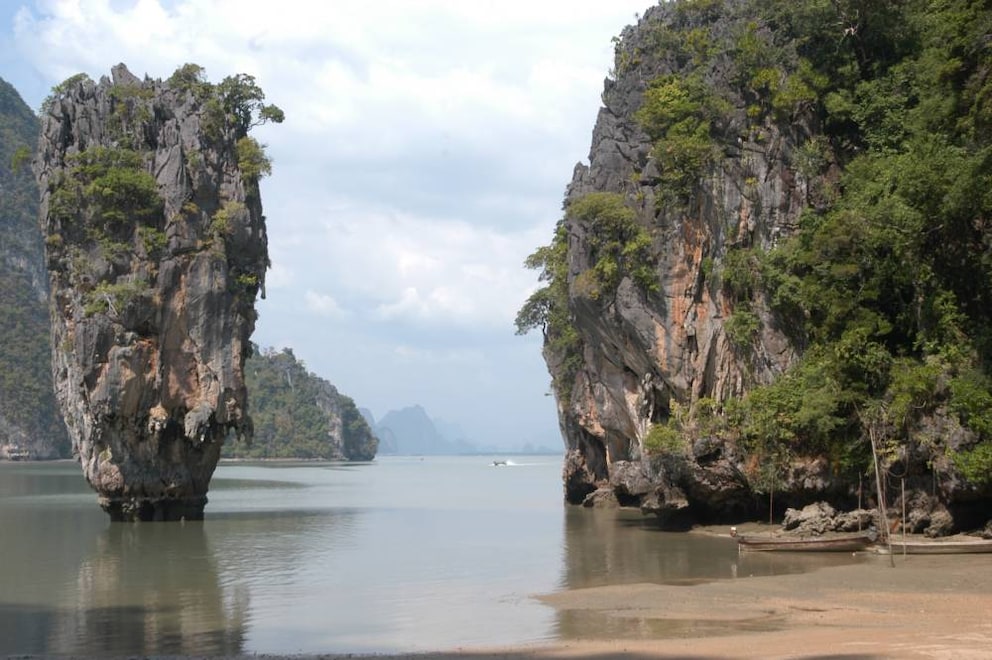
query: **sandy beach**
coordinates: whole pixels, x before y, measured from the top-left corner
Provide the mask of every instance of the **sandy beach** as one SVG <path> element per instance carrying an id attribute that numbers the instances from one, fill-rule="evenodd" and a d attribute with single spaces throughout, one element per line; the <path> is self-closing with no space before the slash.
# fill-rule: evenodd
<path id="1" fill-rule="evenodd" d="M 992 658 L 992 555 L 895 556 L 893 568 L 887 556 L 867 555 L 860 564 L 826 567 L 805 573 L 733 579 L 686 585 L 638 584 L 581 589 L 540 596 L 540 600 L 556 609 L 565 641 L 545 646 L 499 649 L 468 649 L 409 657 L 528 658 L 684 658 L 698 660 L 714 658 L 814 658 L 818 659 L 921 658 L 944 660 Z"/>
<path id="2" fill-rule="evenodd" d="M 562 612 L 581 612 L 630 622 L 632 631 L 661 631 L 661 638 L 594 640 L 563 644 L 547 651 L 547 657 L 577 657 L 624 652 L 633 656 L 703 658 L 992 658 L 992 555 L 969 556 L 896 556 L 893 569 L 887 557 L 876 556 L 863 564 L 829 568 L 802 574 L 737 579 L 689 586 L 639 584 L 572 591 L 547 596 L 542 599 Z"/>

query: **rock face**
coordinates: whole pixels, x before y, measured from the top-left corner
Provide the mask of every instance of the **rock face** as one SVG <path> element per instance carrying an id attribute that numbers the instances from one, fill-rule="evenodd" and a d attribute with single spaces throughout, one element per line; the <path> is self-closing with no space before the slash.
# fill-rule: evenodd
<path id="1" fill-rule="evenodd" d="M 359 461 L 372 461 L 375 457 L 379 442 L 364 418 L 358 411 L 352 399 L 339 393 L 337 389 L 327 381 L 323 381 L 320 393 L 316 400 L 316 406 L 328 417 L 330 429 L 328 433 L 332 449 L 329 455 L 332 460 Z"/>
<path id="2" fill-rule="evenodd" d="M 189 64 L 166 82 L 137 78 L 121 64 L 97 83 L 78 75 L 54 89 L 43 110 L 35 171 L 41 190 L 41 209 L 52 295 L 53 369 L 57 397 L 86 478 L 113 520 L 169 520 L 202 518 L 209 483 L 227 434 L 250 435 L 243 367 L 256 317 L 253 305 L 268 266 L 266 233 L 257 180 L 268 166 L 247 136 L 262 95 L 249 77 L 237 77 L 215 86 L 203 81 L 201 68 Z"/>
<path id="3" fill-rule="evenodd" d="M 620 193 L 636 211 L 638 222 L 649 229 L 659 290 L 646 294 L 629 278 L 622 278 L 610 300 L 581 286 L 580 275 L 595 268 L 595 248 L 591 224 L 566 217 L 570 306 L 574 324 L 583 339 L 582 363 L 567 401 L 559 399 L 559 413 L 570 459 L 565 463 L 566 500 L 578 503 L 602 481 L 616 482 L 616 466 L 645 458 L 643 441 L 651 423 L 669 419 L 672 405 L 708 397 L 719 400 L 741 395 L 752 384 L 769 382 L 789 367 L 798 353 L 775 323 L 764 323 L 754 343 L 755 360 L 744 362 L 723 327 L 734 306 L 725 292 L 707 279 L 707 272 L 735 245 L 769 246 L 794 229 L 815 184 L 796 172 L 792 159 L 797 146 L 811 135 L 811 118 L 800 115 L 789 126 L 768 121 L 748 131 L 744 99 L 717 126 L 723 154 L 708 170 L 689 200 L 661 200 L 660 167 L 653 154 L 653 141 L 635 117 L 651 80 L 684 72 L 675 53 L 657 53 L 652 26 L 680 20 L 669 6 L 649 9 L 638 26 L 625 28 L 618 49 L 618 62 L 628 61 L 627 68 L 606 84 L 593 135 L 588 165 L 577 164 L 566 194 L 566 207 L 592 192 Z M 751 496 L 732 447 L 705 442 L 676 466 L 646 459 L 644 470 L 653 482 L 681 482 L 697 506 L 747 510 Z M 561 358 L 551 350 L 545 353 L 553 374 Z M 758 314 L 767 318 L 767 309 L 758 304 Z M 688 504 L 677 498 L 679 508 Z"/>
<path id="4" fill-rule="evenodd" d="M 48 304 L 48 284 L 42 238 L 37 222 L 38 202 L 37 187 L 30 172 L 30 161 L 37 143 L 38 120 L 13 87 L 0 79 L 0 388 L 0 458 L 23 459 L 55 458 L 69 455 L 69 440 L 55 402 L 49 365 L 50 343 Z"/>
<path id="5" fill-rule="evenodd" d="M 309 372 L 289 348 L 278 351 L 267 349 L 260 352 L 256 349 L 245 365 L 245 377 L 252 413 L 254 436 L 250 445 L 239 443 L 225 445 L 223 457 L 270 458 L 274 457 L 353 461 L 370 461 L 375 457 L 379 442 L 352 399 L 340 393 L 330 382 Z"/>
<path id="6" fill-rule="evenodd" d="M 517 319 L 518 330 L 545 329 L 544 356 L 552 377 L 567 454 L 564 466 L 565 499 L 571 503 L 638 506 L 679 527 L 687 520 L 729 520 L 824 500 L 842 509 L 854 509 L 859 499 L 859 477 L 870 464 L 869 435 L 886 435 L 890 449 L 882 465 L 904 475 L 914 528 L 950 528 L 985 521 L 992 492 L 988 484 L 965 483 L 951 458 L 957 451 L 981 461 L 984 423 L 951 414 L 953 392 L 934 379 L 926 415 L 874 424 L 861 415 L 860 402 L 873 401 L 883 412 L 903 394 L 877 384 L 896 381 L 889 371 L 869 385 L 836 385 L 856 393 L 846 402 L 831 397 L 830 408 L 816 413 L 813 397 L 799 403 L 809 435 L 777 433 L 796 419 L 765 421 L 765 435 L 743 431 L 729 407 L 803 366 L 813 335 L 805 328 L 810 314 L 787 315 L 788 283 L 764 281 L 759 259 L 800 234 L 807 219 L 829 218 L 840 195 L 844 169 L 871 141 L 854 142 L 851 125 L 829 116 L 819 91 L 833 89 L 829 73 L 815 71 L 807 56 L 825 68 L 846 56 L 849 69 L 869 81 L 878 70 L 863 44 L 892 38 L 873 17 L 844 13 L 844 2 L 803 9 L 738 0 L 695 2 L 686 0 L 655 5 L 617 40 L 615 68 L 605 85 L 587 165 L 577 164 L 565 196 L 565 213 L 552 243 L 527 260 L 548 284 L 528 300 Z M 921 345 L 891 339 L 894 333 L 876 326 L 870 342 L 852 331 L 826 349 L 834 366 L 886 342 L 885 366 Z M 860 44 L 843 54 L 834 30 L 847 19 Z M 973 377 L 972 401 L 990 400 L 987 375 Z M 839 260 L 825 279 L 872 268 Z M 818 446 L 809 441 L 823 419 L 834 425 Z M 869 111 L 857 126 L 870 136 L 876 129 Z M 937 356 L 917 356 L 918 364 L 937 364 Z M 945 368 L 946 379 L 970 367 L 965 366 Z M 988 245 L 987 229 L 971 245 Z M 987 325 L 988 312 L 976 308 L 979 322 Z M 899 491 L 895 479 L 888 483 L 890 496 Z M 962 279 L 951 272 L 948 289 Z M 973 419 L 985 404 L 969 407 Z M 961 284 L 962 297 L 976 295 Z"/>

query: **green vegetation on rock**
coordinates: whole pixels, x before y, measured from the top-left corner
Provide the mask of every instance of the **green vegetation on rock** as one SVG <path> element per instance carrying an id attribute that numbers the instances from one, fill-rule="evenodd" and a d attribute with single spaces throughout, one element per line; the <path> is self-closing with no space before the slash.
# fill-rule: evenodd
<path id="1" fill-rule="evenodd" d="M 238 140 L 236 146 L 238 166 L 243 176 L 257 179 L 271 174 L 272 170 L 271 162 L 264 151 L 264 147 L 253 138 L 247 136 Z"/>
<path id="2" fill-rule="evenodd" d="M 524 334 L 534 329 L 542 329 L 545 342 L 546 359 L 556 364 L 556 369 L 552 371 L 553 387 L 561 398 L 568 399 L 581 362 L 582 342 L 570 319 L 568 304 L 567 258 L 568 234 L 564 222 L 560 221 L 556 228 L 554 238 L 550 245 L 539 248 L 525 260 L 526 268 L 539 270 L 539 280 L 546 283 L 533 293 L 518 312 L 515 321 L 517 334 Z"/>
<path id="3" fill-rule="evenodd" d="M 682 77 L 674 75 L 666 75 L 653 80 L 644 94 L 643 102 L 635 117 L 654 142 L 653 154 L 661 170 L 661 200 L 675 201 L 688 195 L 717 155 L 716 144 L 712 135 L 714 119 L 727 112 L 726 103 L 712 93 L 699 76 Z"/>
<path id="4" fill-rule="evenodd" d="M 820 77 L 832 81 L 821 112 L 828 127 L 827 137 L 846 165 L 838 197 L 832 205 L 808 215 L 799 232 L 763 257 L 762 283 L 777 312 L 799 331 L 799 341 L 809 346 L 802 362 L 784 380 L 813 371 L 822 375 L 813 381 L 799 376 L 789 419 L 816 421 L 814 426 L 777 425 L 820 450 L 843 437 L 857 437 L 859 409 L 875 407 L 882 410 L 888 440 L 901 446 L 928 441 L 919 424 L 944 404 L 973 435 L 975 444 L 960 450 L 947 448 L 967 479 L 980 483 L 992 480 L 992 472 L 982 469 L 992 443 L 987 413 L 968 414 L 992 401 L 992 390 L 987 374 L 992 363 L 992 250 L 992 232 L 986 219 L 992 211 L 988 185 L 992 174 L 992 139 L 988 132 L 991 53 L 983 44 L 992 13 L 971 2 L 910 2 L 867 11 L 858 24 L 839 77 L 835 53 L 812 51 Z M 748 410 L 783 411 L 782 405 L 768 402 L 779 383 L 752 392 L 746 400 Z M 821 41 L 824 34 L 806 34 L 806 43 Z M 964 388 L 961 374 L 975 374 Z"/>
<path id="5" fill-rule="evenodd" d="M 644 439 L 644 449 L 651 454 L 680 454 L 684 452 L 686 447 L 686 436 L 678 427 L 673 418 L 664 423 L 656 423 L 651 425 Z"/>
<path id="6" fill-rule="evenodd" d="M 647 232 L 635 222 L 635 212 L 626 205 L 623 196 L 610 193 L 591 193 L 576 200 L 567 208 L 567 217 L 573 221 L 581 223 L 590 228 L 590 242 L 594 263 L 590 271 L 591 277 L 587 285 L 590 297 L 596 298 L 605 293 L 614 293 L 623 276 L 628 276 L 644 291 L 658 291 L 657 277 L 653 269 L 654 262 L 651 253 L 651 240 Z"/>
<path id="7" fill-rule="evenodd" d="M 106 231 L 130 222 L 146 223 L 158 219 L 162 211 L 162 202 L 155 179 L 147 172 L 141 155 L 130 149 L 96 146 L 67 158 L 68 173 L 53 191 L 50 206 L 51 213 L 63 222 L 72 223 L 84 210 L 90 214 L 89 221 Z"/>
<path id="8" fill-rule="evenodd" d="M 651 241 L 646 231 L 634 221 L 634 212 L 626 206 L 622 196 L 609 193 L 592 193 L 581 198 L 569 206 L 563 219 L 558 223 L 552 243 L 537 250 L 526 259 L 525 267 L 540 271 L 539 280 L 547 283 L 532 294 L 519 311 L 515 321 L 517 335 L 540 327 L 543 331 L 549 358 L 557 365 L 553 376 L 555 390 L 567 400 L 581 362 L 582 340 L 570 320 L 568 271 L 567 260 L 569 222 L 581 222 L 590 227 L 594 264 L 573 285 L 592 299 L 614 294 L 623 277 L 630 277 L 642 290 L 654 292 L 658 288 L 651 251 Z"/>
<path id="9" fill-rule="evenodd" d="M 836 76 L 836 54 L 812 52 L 821 77 L 830 79 L 829 96 L 820 110 L 829 129 L 827 135 L 846 167 L 838 198 L 832 205 L 809 215 L 798 233 L 764 256 L 762 281 L 775 309 L 801 331 L 799 340 L 810 347 L 796 373 L 815 368 L 832 380 L 831 397 L 816 396 L 822 385 L 800 382 L 799 393 L 804 399 L 795 411 L 804 418 L 828 421 L 827 428 L 808 429 L 800 435 L 824 445 L 858 426 L 858 410 L 874 407 L 883 410 L 888 441 L 914 446 L 927 441 L 918 424 L 944 404 L 973 435 L 975 444 L 960 451 L 962 457 L 986 456 L 992 437 L 986 414 L 971 415 L 977 401 L 992 402 L 992 387 L 987 376 L 992 360 L 992 232 L 986 219 L 992 212 L 988 185 L 992 176 L 992 137 L 988 132 L 990 83 L 987 74 L 992 55 L 984 44 L 992 13 L 975 3 L 951 1 L 940 3 L 911 2 L 875 7 L 859 20 L 843 76 Z M 967 479 L 984 483 L 992 478 L 992 471 L 963 470 Z M 962 374 L 977 374 L 962 388 Z"/>

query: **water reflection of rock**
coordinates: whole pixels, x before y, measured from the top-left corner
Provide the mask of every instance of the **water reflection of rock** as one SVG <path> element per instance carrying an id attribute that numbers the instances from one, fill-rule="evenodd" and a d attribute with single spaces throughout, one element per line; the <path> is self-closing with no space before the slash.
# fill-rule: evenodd
<path id="1" fill-rule="evenodd" d="M 562 577 L 562 588 L 579 588 L 602 585 L 644 582 L 667 583 L 690 583 L 695 580 L 731 578 L 738 555 L 735 543 L 730 539 L 709 538 L 691 534 L 660 532 L 653 518 L 647 518 L 636 512 L 568 508 L 565 518 L 565 564 Z"/>
<path id="2" fill-rule="evenodd" d="M 596 510 L 568 508 L 565 515 L 565 544 L 560 588 L 567 589 L 648 583 L 691 586 L 703 582 L 813 571 L 824 567 L 867 561 L 866 553 L 739 553 L 734 539 L 690 533 L 660 532 L 653 518 L 643 518 L 638 511 Z M 648 639 L 720 634 L 774 629 L 782 623 L 772 616 L 740 619 L 729 625 L 725 621 L 685 618 L 677 602 L 660 602 L 648 617 L 625 611 L 618 614 L 596 609 L 564 609 L 557 611 L 556 632 L 560 639 L 616 638 Z"/>
<path id="3" fill-rule="evenodd" d="M 738 552 L 734 539 L 691 533 L 660 532 L 654 519 L 641 516 L 638 511 L 596 510 L 570 508 L 566 511 L 564 564 L 561 585 L 562 589 L 641 582 L 690 585 L 700 581 L 798 573 L 865 560 L 865 553 L 798 553 Z"/>
<path id="4" fill-rule="evenodd" d="M 58 618 L 51 633 L 48 652 L 95 655 L 152 654 L 209 654 L 228 655 L 242 653 L 249 607 L 248 589 L 234 587 L 227 593 L 221 586 L 202 523 L 176 523 L 157 525 L 112 524 L 97 540 L 95 549 L 80 566 L 76 583 L 70 590 L 72 602 L 66 602 L 64 615 Z"/>

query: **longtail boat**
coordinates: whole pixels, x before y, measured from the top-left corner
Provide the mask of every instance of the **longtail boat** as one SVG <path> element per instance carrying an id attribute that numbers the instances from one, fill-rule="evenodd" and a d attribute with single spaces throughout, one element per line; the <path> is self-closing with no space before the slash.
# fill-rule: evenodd
<path id="1" fill-rule="evenodd" d="M 765 536 L 761 535 L 738 535 L 733 528 L 730 535 L 737 539 L 739 550 L 756 551 L 819 552 L 848 552 L 864 550 L 875 541 L 876 535 L 873 531 L 855 534 L 809 537 Z"/>
<path id="2" fill-rule="evenodd" d="M 944 541 L 936 540 L 900 541 L 892 540 L 891 545 L 892 554 L 912 554 L 916 555 L 992 553 L 992 540 L 975 539 L 977 540 L 960 540 Z M 889 550 L 888 546 L 879 546 L 877 550 L 880 554 L 888 554 Z"/>

